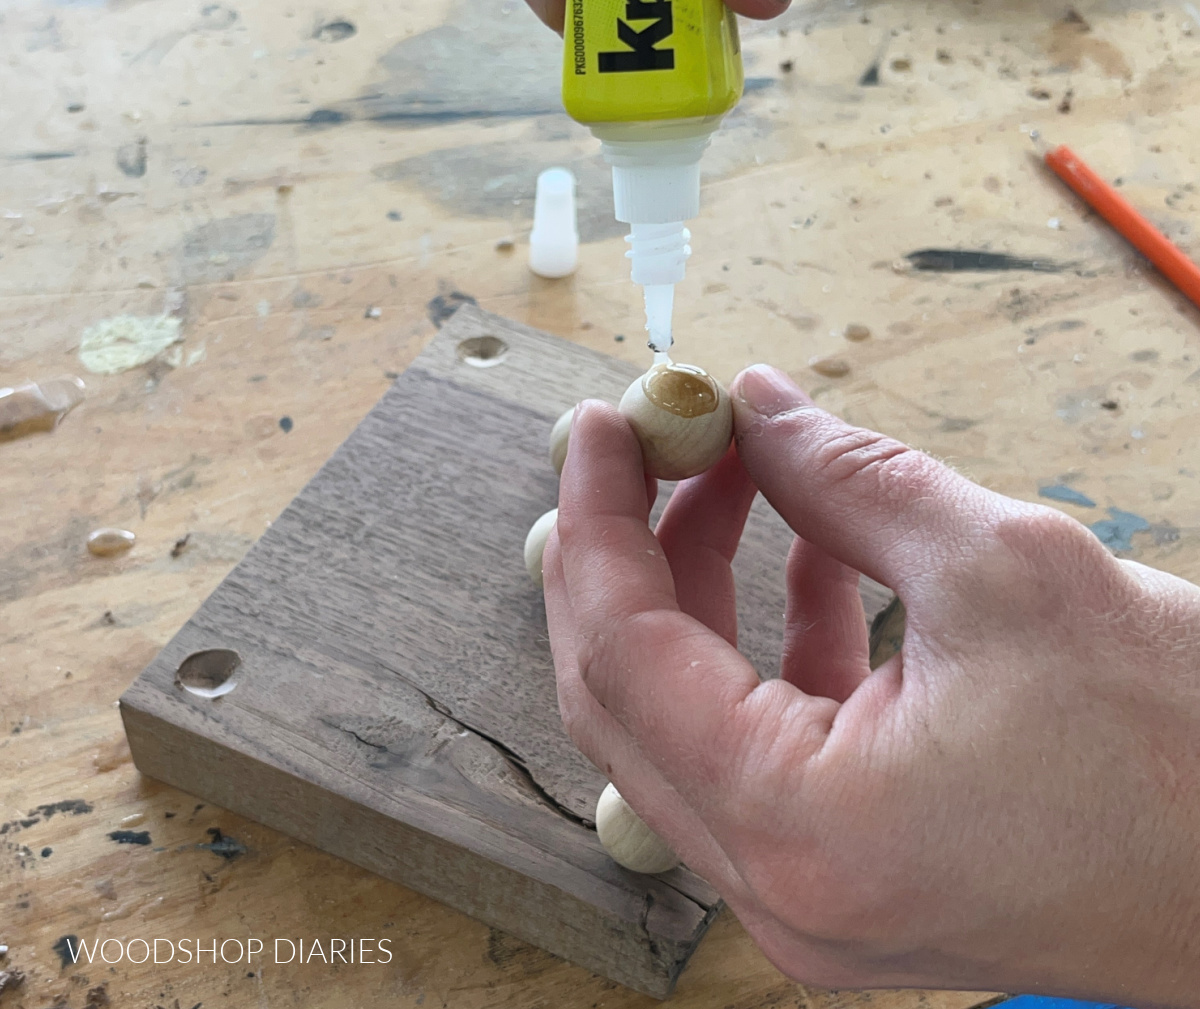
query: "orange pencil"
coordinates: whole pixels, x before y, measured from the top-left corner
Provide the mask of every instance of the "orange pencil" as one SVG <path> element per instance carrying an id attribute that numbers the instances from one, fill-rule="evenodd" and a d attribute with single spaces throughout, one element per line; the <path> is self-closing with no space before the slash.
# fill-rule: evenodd
<path id="1" fill-rule="evenodd" d="M 1046 164 L 1077 194 L 1139 251 L 1196 306 L 1200 308 L 1200 268 L 1180 250 L 1121 195 L 1090 168 L 1072 151 L 1064 145 L 1049 147 L 1035 132 L 1032 137 Z"/>

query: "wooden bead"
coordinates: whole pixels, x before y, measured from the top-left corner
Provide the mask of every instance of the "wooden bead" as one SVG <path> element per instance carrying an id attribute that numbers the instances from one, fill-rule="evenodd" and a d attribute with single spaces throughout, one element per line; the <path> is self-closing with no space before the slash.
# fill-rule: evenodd
<path id="1" fill-rule="evenodd" d="M 556 508 L 545 513 L 537 519 L 527 534 L 524 546 L 524 560 L 529 575 L 539 587 L 543 586 L 542 560 L 548 537 L 556 522 L 558 509 Z"/>
<path id="2" fill-rule="evenodd" d="M 643 873 L 659 873 L 669 871 L 680 864 L 679 858 L 661 838 L 650 829 L 625 801 L 613 784 L 609 783 L 602 792 L 596 806 L 596 827 L 600 842 L 615 862 L 632 871 Z"/>
<path id="3" fill-rule="evenodd" d="M 550 432 L 549 445 L 549 455 L 551 463 L 557 474 L 561 476 L 567 452 L 569 436 L 575 407 L 571 407 L 562 414 L 555 422 Z"/>
<path id="4" fill-rule="evenodd" d="M 688 365 L 665 363 L 656 365 L 629 386 L 621 399 L 618 409 L 633 429 L 641 446 L 646 474 L 660 479 L 679 480 L 696 475 L 708 469 L 724 455 L 732 438 L 732 408 L 726 389 L 702 369 Z"/>

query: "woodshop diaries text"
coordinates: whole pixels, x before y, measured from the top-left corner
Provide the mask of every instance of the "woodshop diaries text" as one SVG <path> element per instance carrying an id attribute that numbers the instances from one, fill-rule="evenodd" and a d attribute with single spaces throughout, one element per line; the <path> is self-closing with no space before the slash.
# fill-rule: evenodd
<path id="1" fill-rule="evenodd" d="M 121 940 L 110 938 L 91 942 L 69 936 L 68 949 L 73 962 L 104 963 L 113 964 L 123 961 L 134 963 L 204 963 L 209 955 L 213 964 L 252 963 L 264 953 L 264 941 L 259 939 L 194 939 L 140 938 Z M 345 939 L 337 937 L 307 940 L 298 937 L 272 939 L 273 962 L 278 964 L 313 962 L 359 964 L 387 963 L 392 960 L 391 939 Z"/>

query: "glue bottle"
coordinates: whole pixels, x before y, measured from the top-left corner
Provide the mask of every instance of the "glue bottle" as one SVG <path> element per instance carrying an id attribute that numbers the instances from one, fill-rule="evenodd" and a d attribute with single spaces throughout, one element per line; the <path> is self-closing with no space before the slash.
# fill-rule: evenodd
<path id="1" fill-rule="evenodd" d="M 588 127 L 601 142 L 601 154 L 612 167 L 615 217 L 630 226 L 631 280 L 644 287 L 649 343 L 657 355 L 664 355 L 672 344 L 671 327 L 674 285 L 683 279 L 690 248 L 686 222 L 699 214 L 700 159 L 714 131 L 742 94 L 743 74 L 736 20 L 722 0 L 568 0 L 564 34 L 563 101 L 569 116 Z"/>

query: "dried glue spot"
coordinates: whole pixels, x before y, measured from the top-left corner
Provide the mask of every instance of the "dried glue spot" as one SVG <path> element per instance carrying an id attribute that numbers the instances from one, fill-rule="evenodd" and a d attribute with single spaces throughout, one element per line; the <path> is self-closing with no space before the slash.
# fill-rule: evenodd
<path id="1" fill-rule="evenodd" d="M 238 685 L 233 675 L 241 662 L 238 652 L 228 649 L 209 649 L 190 654 L 181 663 L 175 676 L 175 685 L 199 697 L 214 699 L 229 693 Z"/>
<path id="2" fill-rule="evenodd" d="M 166 315 L 150 317 L 121 315 L 98 322 L 83 333 L 79 349 L 79 358 L 84 367 L 95 374 L 114 375 L 149 362 L 183 339 L 178 318 Z"/>
<path id="3" fill-rule="evenodd" d="M 817 357 L 809 360 L 809 366 L 812 370 L 825 377 L 838 378 L 846 376 L 850 371 L 850 364 L 843 359 L 834 357 L 825 358 Z"/>
<path id="4" fill-rule="evenodd" d="M 90 553 L 98 557 L 109 557 L 128 551 L 134 544 L 137 538 L 133 532 L 126 530 L 114 528 L 100 528 L 89 534 L 87 541 L 87 547 Z"/>
<path id="5" fill-rule="evenodd" d="M 485 335 L 462 340 L 457 347 L 457 357 L 462 362 L 475 367 L 484 368 L 491 367 L 501 363 L 508 351 L 508 345 L 501 339 L 492 335 Z"/>
<path id="6" fill-rule="evenodd" d="M 76 376 L 61 376 L 38 384 L 28 383 L 13 387 L 0 388 L 0 442 L 17 439 L 33 432 L 50 431 L 84 398 L 84 383 Z"/>

